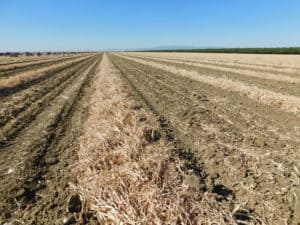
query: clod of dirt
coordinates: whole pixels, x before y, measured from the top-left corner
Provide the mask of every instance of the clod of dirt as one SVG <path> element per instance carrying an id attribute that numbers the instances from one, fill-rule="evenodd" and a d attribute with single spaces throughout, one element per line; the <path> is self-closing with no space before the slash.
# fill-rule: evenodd
<path id="1" fill-rule="evenodd" d="M 245 221 L 250 221 L 251 218 L 249 212 L 248 212 L 244 210 L 237 210 L 234 214 L 234 218 L 235 218 L 238 224 L 249 224 Z"/>
<path id="2" fill-rule="evenodd" d="M 143 107 L 142 106 L 140 103 L 139 105 L 135 105 L 131 108 L 135 110 L 139 110 Z"/>
<path id="3" fill-rule="evenodd" d="M 266 147 L 267 145 L 267 144 L 263 138 L 256 137 L 254 141 L 255 145 L 258 147 Z"/>
<path id="4" fill-rule="evenodd" d="M 191 175 L 185 175 L 184 178 L 183 183 L 189 187 L 192 191 L 198 192 L 200 190 L 201 186 L 200 178 L 197 176 L 193 174 Z"/>
<path id="5" fill-rule="evenodd" d="M 193 93 L 193 97 L 195 97 L 199 99 L 201 101 L 205 102 L 209 101 L 208 97 L 206 95 L 202 94 Z"/>
<path id="6" fill-rule="evenodd" d="M 68 225 L 77 223 L 76 222 L 76 220 L 74 216 L 70 216 L 72 217 L 64 217 L 63 221 L 63 225 Z"/>
<path id="7" fill-rule="evenodd" d="M 159 131 L 149 128 L 145 128 L 143 132 L 143 137 L 148 143 L 152 143 L 158 141 L 161 137 L 161 135 Z"/>
<path id="8" fill-rule="evenodd" d="M 90 210 L 87 212 L 83 213 L 82 217 L 83 219 L 83 223 L 86 224 L 100 224 L 97 222 L 96 211 Z"/>
<path id="9" fill-rule="evenodd" d="M 73 195 L 70 199 L 68 205 L 68 210 L 69 212 L 74 213 L 74 212 L 77 213 L 81 211 L 82 207 L 82 203 L 79 195 L 77 194 L 75 195 Z"/>
<path id="10" fill-rule="evenodd" d="M 142 122 L 147 121 L 147 118 L 145 117 L 140 117 L 139 120 L 139 122 Z"/>
<path id="11" fill-rule="evenodd" d="M 221 184 L 219 184 L 214 186 L 212 192 L 217 194 L 219 196 L 216 199 L 220 201 L 228 199 L 230 197 L 234 197 L 234 195 L 233 191 Z"/>

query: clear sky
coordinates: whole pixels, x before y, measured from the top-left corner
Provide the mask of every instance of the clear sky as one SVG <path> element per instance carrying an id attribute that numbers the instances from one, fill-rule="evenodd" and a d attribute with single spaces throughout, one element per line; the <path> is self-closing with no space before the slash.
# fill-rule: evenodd
<path id="1" fill-rule="evenodd" d="M 300 0 L 0 0 L 0 51 L 85 50 L 120 49 L 153 47 L 173 45 L 180 46 L 217 47 L 264 47 L 287 46 L 300 46 Z"/>

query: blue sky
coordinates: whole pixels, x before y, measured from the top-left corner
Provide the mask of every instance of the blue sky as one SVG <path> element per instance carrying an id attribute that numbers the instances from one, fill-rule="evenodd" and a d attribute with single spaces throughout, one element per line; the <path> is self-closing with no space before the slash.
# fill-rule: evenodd
<path id="1" fill-rule="evenodd" d="M 0 0 L 0 51 L 85 50 L 141 48 L 174 45 L 208 47 L 255 47 L 300 46 L 300 0 L 7 0 L 6 0 Z"/>

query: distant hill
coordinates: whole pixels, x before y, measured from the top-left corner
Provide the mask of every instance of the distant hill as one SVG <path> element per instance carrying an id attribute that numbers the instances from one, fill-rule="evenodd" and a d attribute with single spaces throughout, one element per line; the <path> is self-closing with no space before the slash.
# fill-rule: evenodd
<path id="1" fill-rule="evenodd" d="M 212 46 L 198 47 L 200 46 L 179 45 L 163 45 L 165 46 L 160 46 L 148 48 L 140 48 L 139 50 L 145 51 L 150 50 L 150 51 L 152 50 L 156 51 L 154 50 L 184 50 L 201 49 L 207 49 L 218 48 L 222 48 L 220 47 Z"/>

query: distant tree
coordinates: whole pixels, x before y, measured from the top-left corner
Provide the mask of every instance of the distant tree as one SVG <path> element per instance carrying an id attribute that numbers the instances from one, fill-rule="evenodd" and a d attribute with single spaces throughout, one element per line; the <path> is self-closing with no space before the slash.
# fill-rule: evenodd
<path id="1" fill-rule="evenodd" d="M 8 53 L 8 56 L 13 57 L 17 57 L 21 54 L 20 53 L 14 52 L 10 53 Z"/>
<path id="2" fill-rule="evenodd" d="M 34 54 L 30 52 L 26 52 L 25 55 L 26 56 L 33 56 Z"/>

